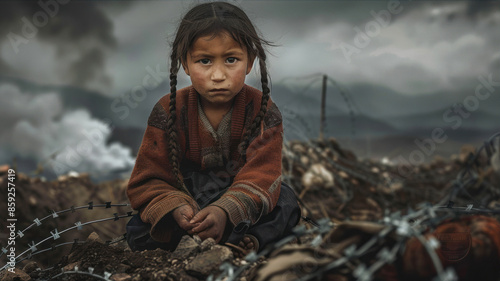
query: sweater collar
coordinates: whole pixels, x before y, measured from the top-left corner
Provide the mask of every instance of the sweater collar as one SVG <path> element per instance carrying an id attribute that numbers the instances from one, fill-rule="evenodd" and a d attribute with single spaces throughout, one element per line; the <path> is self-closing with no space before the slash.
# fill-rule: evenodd
<path id="1" fill-rule="evenodd" d="M 231 133 L 230 150 L 232 153 L 231 158 L 236 161 L 239 157 L 238 146 L 241 140 L 243 132 L 245 117 L 245 109 L 247 85 L 245 84 L 240 92 L 236 95 L 231 116 Z M 198 123 L 200 122 L 198 108 L 198 94 L 192 85 L 190 87 L 188 97 L 189 143 L 189 158 L 195 161 L 201 157 L 201 142 Z"/>

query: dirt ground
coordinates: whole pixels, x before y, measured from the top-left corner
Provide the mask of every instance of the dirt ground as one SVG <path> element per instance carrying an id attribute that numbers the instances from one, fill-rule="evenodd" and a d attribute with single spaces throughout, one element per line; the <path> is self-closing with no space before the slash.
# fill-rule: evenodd
<path id="1" fill-rule="evenodd" d="M 408 166 L 357 159 L 353 153 L 342 149 L 336 141 L 332 139 L 321 143 L 291 143 L 284 148 L 283 176 L 294 188 L 302 208 L 303 217 L 293 237 L 279 245 L 273 245 L 258 255 L 252 254 L 244 258 L 236 258 L 231 249 L 208 240 L 202 241 L 186 236 L 174 252 L 159 250 L 132 252 L 120 237 L 124 233 L 130 207 L 114 205 L 128 202 L 125 194 L 126 180 L 95 184 L 85 175 L 65 176 L 52 183 L 18 174 L 17 208 L 18 230 L 25 230 L 23 236 L 16 239 L 16 253 L 20 254 L 32 245 L 54 235 L 54 229 L 62 230 L 72 228 L 56 239 L 49 239 L 37 246 L 37 251 L 48 249 L 17 263 L 15 275 L 4 270 L 0 274 L 0 281 L 18 280 L 224 280 L 298 280 L 431 280 L 439 273 L 442 280 L 500 280 L 497 269 L 500 265 L 500 210 L 500 173 L 494 169 L 489 155 L 466 146 L 449 159 L 437 157 L 430 163 Z M 104 218 L 109 220 L 86 225 L 79 231 L 77 224 Z M 5 248 L 7 236 L 4 231 L 0 236 L 0 246 Z M 65 209 L 56 219 L 49 215 Z M 6 263 L 5 255 L 1 255 L 0 267 Z M 1 201 L 0 208 L 5 211 L 7 202 Z M 449 235 L 463 239 L 457 244 Z M 8 180 L 4 173 L 0 178 L 2 184 Z M 42 221 L 40 225 L 33 221 L 38 217 Z M 83 208 L 72 211 L 71 206 Z M 65 246 L 56 246 L 67 241 Z"/>

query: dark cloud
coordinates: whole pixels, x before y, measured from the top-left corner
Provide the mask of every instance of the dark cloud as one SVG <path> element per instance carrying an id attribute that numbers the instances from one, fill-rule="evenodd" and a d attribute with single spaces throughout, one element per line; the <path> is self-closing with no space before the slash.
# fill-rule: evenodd
<path id="1" fill-rule="evenodd" d="M 113 27 L 112 22 L 102 10 L 96 7 L 93 2 L 71 2 L 64 6 L 61 6 L 59 14 L 45 27 L 40 29 L 39 35 L 42 39 L 53 40 L 57 42 L 78 42 L 84 39 L 95 38 L 105 45 L 111 47 L 116 47 L 116 40 L 113 35 Z"/>
<path id="2" fill-rule="evenodd" d="M 465 10 L 465 15 L 469 18 L 475 20 L 479 20 L 483 18 L 481 17 L 488 15 L 492 13 L 500 10 L 500 2 L 496 1 L 485 1 L 471 0 L 473 1 L 468 1 L 466 11 Z"/>
<path id="3" fill-rule="evenodd" d="M 0 3 L 0 38 L 4 40 L 11 40 L 7 35 L 11 32 L 17 35 L 22 36 L 31 40 L 23 29 L 26 24 L 23 18 L 33 23 L 37 20 L 35 15 L 42 13 L 50 16 L 44 25 L 39 24 L 36 39 L 55 47 L 58 63 L 62 69 L 59 75 L 63 76 L 65 83 L 84 87 L 90 84 L 101 84 L 105 87 L 111 87 L 111 77 L 102 72 L 105 67 L 105 58 L 108 52 L 117 48 L 117 41 L 113 33 L 113 23 L 104 10 L 98 7 L 97 2 L 77 2 L 71 1 L 64 5 L 50 6 L 50 12 L 43 8 L 36 2 L 26 2 Z M 16 75 L 16 73 L 10 73 L 9 69 L 0 60 L 0 73 L 5 74 Z M 23 44 L 18 47 L 22 51 Z M 55 1 L 43 3 L 58 3 Z M 11 44 L 3 44 L 8 47 Z"/>

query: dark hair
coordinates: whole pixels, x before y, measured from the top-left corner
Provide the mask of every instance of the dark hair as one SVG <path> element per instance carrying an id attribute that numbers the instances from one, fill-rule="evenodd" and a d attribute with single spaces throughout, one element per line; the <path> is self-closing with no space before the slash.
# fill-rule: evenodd
<path id="1" fill-rule="evenodd" d="M 184 185 L 179 176 L 180 171 L 179 164 L 179 148 L 177 142 L 177 131 L 175 127 L 176 115 L 176 95 L 177 75 L 180 66 L 182 62 L 186 61 L 188 52 L 190 48 L 198 37 L 211 35 L 214 37 L 223 32 L 229 33 L 234 40 L 246 48 L 249 58 L 258 58 L 259 62 L 263 95 L 261 101 L 261 107 L 259 112 L 251 124 L 249 128 L 245 131 L 243 139 L 238 148 L 243 161 L 246 161 L 246 151 L 249 145 L 250 137 L 255 134 L 261 123 L 267 111 L 267 105 L 270 94 L 270 90 L 268 86 L 268 77 L 266 65 L 266 55 L 263 45 L 273 46 L 270 42 L 261 38 L 257 33 L 252 23 L 245 13 L 238 7 L 225 2 L 212 2 L 198 5 L 188 11 L 182 20 L 179 26 L 174 40 L 172 46 L 170 74 L 170 92 L 171 92 L 167 127 L 169 138 L 170 158 L 173 168 L 174 175 L 177 179 L 182 188 Z"/>

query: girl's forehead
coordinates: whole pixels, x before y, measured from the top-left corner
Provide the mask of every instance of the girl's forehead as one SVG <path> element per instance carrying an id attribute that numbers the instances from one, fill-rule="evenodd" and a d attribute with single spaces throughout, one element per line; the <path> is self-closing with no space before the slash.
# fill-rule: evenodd
<path id="1" fill-rule="evenodd" d="M 235 49 L 239 49 L 243 51 L 245 50 L 245 47 L 240 45 L 237 41 L 235 41 L 231 35 L 226 32 L 221 32 L 216 34 L 201 36 L 196 39 L 195 40 L 190 48 L 190 52 L 203 51 L 221 51 L 231 49 L 231 50 Z"/>

